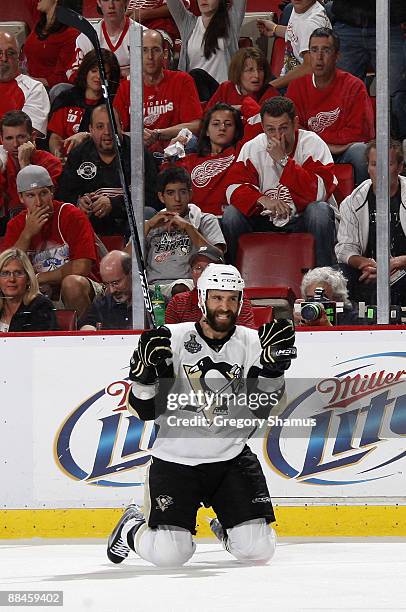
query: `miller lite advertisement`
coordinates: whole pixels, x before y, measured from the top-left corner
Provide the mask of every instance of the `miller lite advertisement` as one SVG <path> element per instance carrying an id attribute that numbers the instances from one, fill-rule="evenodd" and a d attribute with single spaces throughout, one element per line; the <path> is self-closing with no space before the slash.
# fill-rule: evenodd
<path id="1" fill-rule="evenodd" d="M 130 498 L 142 503 L 144 479 L 156 433 L 153 422 L 143 422 L 127 411 L 125 400 L 129 387 L 128 364 L 139 337 L 131 334 L 100 336 L 53 336 L 5 339 L 2 348 L 2 412 L 0 477 L 3 483 L 3 503 L 5 508 L 47 508 L 114 507 L 127 504 Z M 301 332 L 296 335 L 297 357 L 286 374 L 286 396 L 283 402 L 272 408 L 269 417 L 249 443 L 261 461 L 273 498 L 347 498 L 347 504 L 353 498 L 404 497 L 406 493 L 406 352 L 403 332 L 396 330 L 359 331 Z"/>

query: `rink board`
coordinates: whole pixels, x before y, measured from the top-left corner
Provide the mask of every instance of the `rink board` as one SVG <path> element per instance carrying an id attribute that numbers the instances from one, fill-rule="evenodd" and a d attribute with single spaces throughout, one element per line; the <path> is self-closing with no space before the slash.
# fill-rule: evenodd
<path id="1" fill-rule="evenodd" d="M 145 471 L 149 462 L 149 448 L 153 439 L 153 429 L 127 413 L 123 403 L 128 384 L 128 362 L 137 340 L 137 334 L 59 335 L 21 337 L 9 335 L 1 337 L 1 390 L 2 424 L 0 430 L 2 501 L 0 512 L 0 538 L 53 537 L 105 537 L 130 499 L 142 502 Z M 298 357 L 287 374 L 287 403 L 279 411 L 277 420 L 250 443 L 261 461 L 276 508 L 277 530 L 282 535 L 354 536 L 359 535 L 406 536 L 406 368 L 405 333 L 397 329 L 363 330 L 354 331 L 302 332 L 297 334 Z M 199 517 L 198 535 L 205 537 L 209 534 L 205 510 Z M 312 423 L 298 429 L 290 425 L 299 419 Z"/>

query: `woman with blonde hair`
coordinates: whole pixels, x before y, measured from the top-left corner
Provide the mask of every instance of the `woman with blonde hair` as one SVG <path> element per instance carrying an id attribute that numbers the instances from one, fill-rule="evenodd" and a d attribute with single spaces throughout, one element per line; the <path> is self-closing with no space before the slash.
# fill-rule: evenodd
<path id="1" fill-rule="evenodd" d="M 58 329 L 55 313 L 55 309 L 51 301 L 40 293 L 37 279 L 30 261 L 25 253 L 21 249 L 11 248 L 0 254 L 0 332 L 17 332 L 46 331 Z"/>

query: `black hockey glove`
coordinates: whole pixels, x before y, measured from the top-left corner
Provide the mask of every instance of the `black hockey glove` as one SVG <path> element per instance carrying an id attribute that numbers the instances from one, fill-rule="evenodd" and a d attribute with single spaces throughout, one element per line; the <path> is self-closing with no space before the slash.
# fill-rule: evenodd
<path id="1" fill-rule="evenodd" d="M 153 384 L 157 379 L 159 375 L 160 366 L 166 367 L 166 360 L 171 358 L 173 354 L 170 341 L 171 333 L 167 327 L 161 326 L 160 328 L 145 331 L 141 334 L 137 348 L 134 352 L 130 362 L 130 369 L 129 378 L 134 381 L 143 384 Z"/>
<path id="2" fill-rule="evenodd" d="M 289 368 L 291 363 L 291 359 L 297 357 L 297 352 L 294 346 L 295 336 L 294 326 L 292 320 L 280 319 L 263 325 L 259 328 L 258 333 L 262 350 L 260 361 L 266 370 L 274 371 L 276 375 L 282 375 L 283 371 Z"/>

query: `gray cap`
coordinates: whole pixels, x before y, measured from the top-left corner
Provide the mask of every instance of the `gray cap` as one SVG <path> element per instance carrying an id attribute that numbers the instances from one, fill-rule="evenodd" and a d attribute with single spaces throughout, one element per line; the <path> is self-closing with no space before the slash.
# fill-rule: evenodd
<path id="1" fill-rule="evenodd" d="M 53 183 L 48 171 L 44 167 L 36 165 L 29 165 L 18 172 L 16 179 L 16 183 L 18 194 L 35 188 L 46 187 L 52 187 Z"/>
<path id="2" fill-rule="evenodd" d="M 191 267 L 196 258 L 200 256 L 207 257 L 211 262 L 216 263 L 224 263 L 224 257 L 222 251 L 216 247 L 211 245 L 207 245 L 209 246 L 204 246 L 200 248 L 196 252 L 192 254 L 189 260 Z"/>

